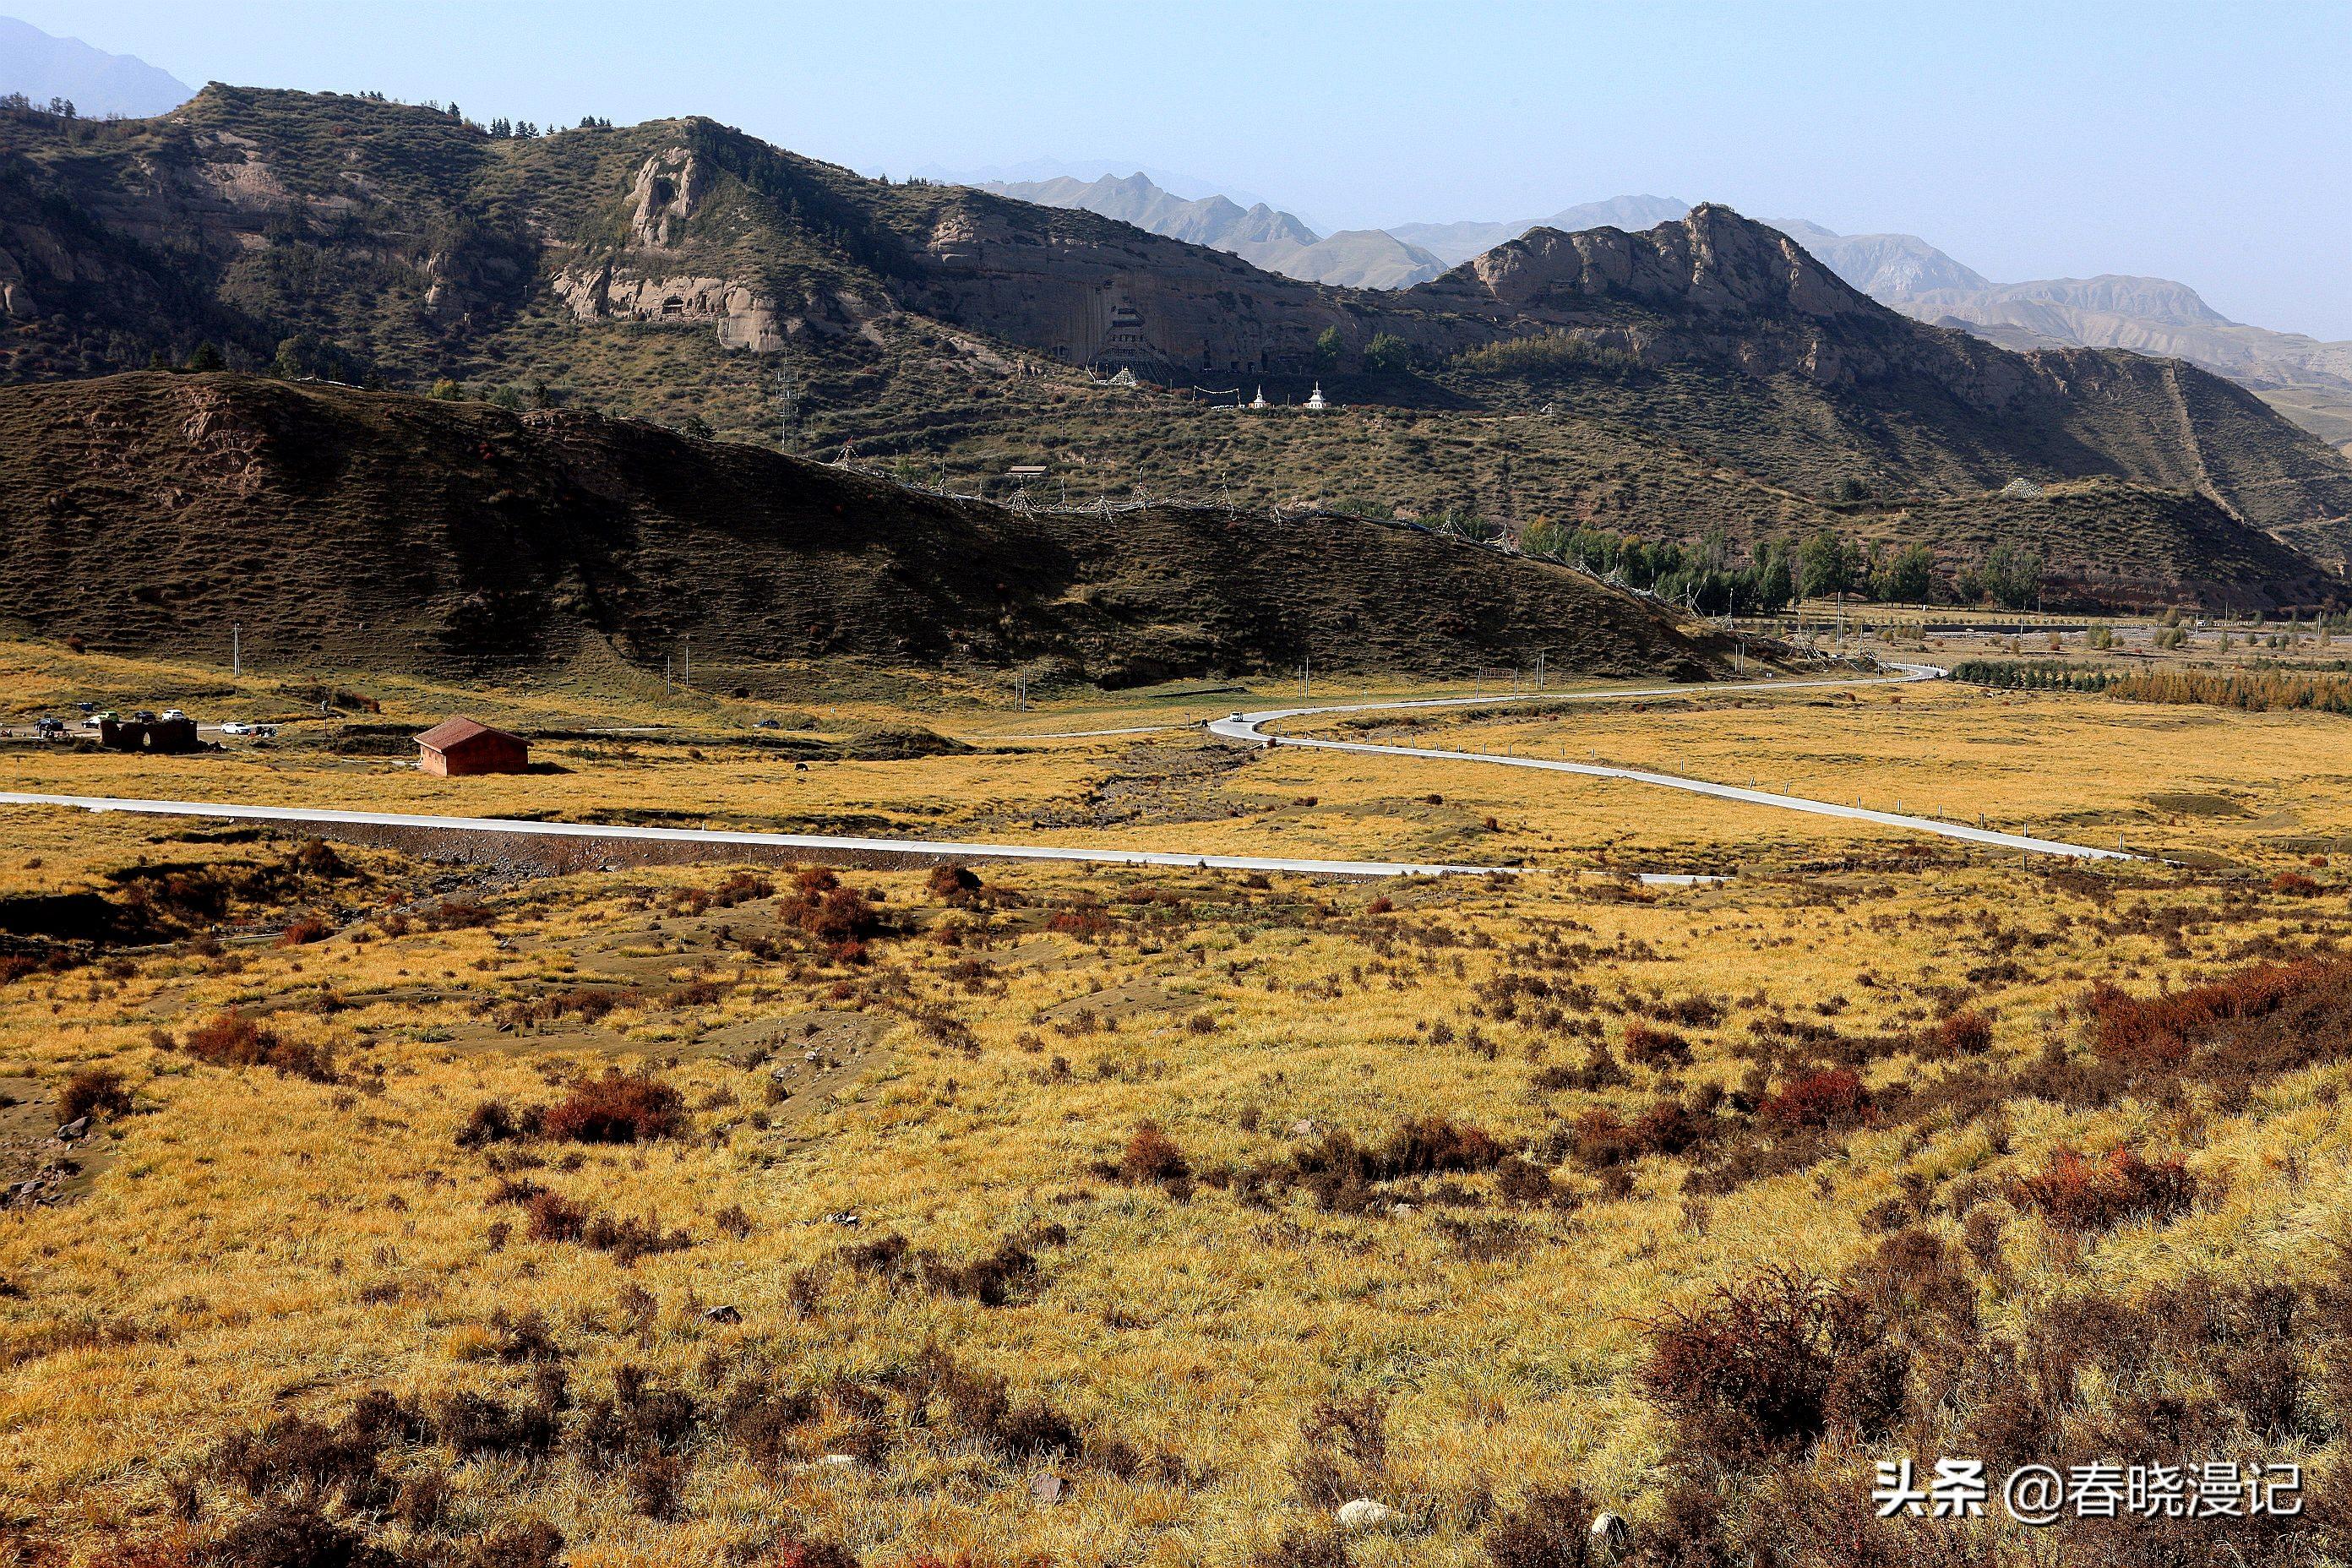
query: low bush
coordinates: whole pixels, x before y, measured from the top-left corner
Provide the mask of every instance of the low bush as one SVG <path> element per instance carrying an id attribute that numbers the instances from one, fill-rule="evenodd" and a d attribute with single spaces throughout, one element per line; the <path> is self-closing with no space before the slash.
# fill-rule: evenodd
<path id="1" fill-rule="evenodd" d="M 626 1075 L 609 1068 L 601 1078 L 577 1080 L 565 1099 L 546 1111 L 541 1122 L 545 1135 L 555 1140 L 604 1143 L 628 1143 L 677 1136 L 685 1127 L 685 1103 L 677 1089 L 647 1074 Z"/>
<path id="2" fill-rule="evenodd" d="M 1571 1484 L 1561 1490 L 1539 1490 L 1529 1495 L 1519 1508 L 1506 1512 L 1487 1529 L 1481 1542 L 1493 1568 L 1582 1568 L 1593 1559 L 1591 1526 L 1597 1510 L 1582 1489 Z"/>
<path id="3" fill-rule="evenodd" d="M 2310 959 L 2297 963 L 2258 963 L 2208 984 L 2145 998 L 2135 997 L 2105 981 L 2095 985 L 2083 1005 L 2090 1016 L 2093 1049 L 2102 1058 L 2132 1065 L 2175 1066 L 2186 1060 L 2199 1046 L 2227 1026 L 2265 1017 L 2298 998 L 2325 990 L 2341 991 L 2352 975 L 2352 963 Z"/>
<path id="4" fill-rule="evenodd" d="M 981 878 L 961 865 L 940 865 L 932 870 L 927 881 L 927 889 L 930 896 L 953 905 L 963 905 L 971 901 L 971 897 L 981 887 Z"/>
<path id="5" fill-rule="evenodd" d="M 460 1458 L 525 1458 L 546 1455 L 556 1444 L 559 1427 L 559 1400 L 549 1391 L 530 1403 L 509 1404 L 476 1391 L 463 1390 L 447 1396 L 435 1411 L 435 1429 Z"/>
<path id="6" fill-rule="evenodd" d="M 2014 1205 L 2040 1211 L 2055 1228 L 2076 1233 L 2104 1232 L 2137 1217 L 2164 1222 L 2190 1208 L 2197 1197 L 2198 1181 L 2178 1159 L 2151 1163 L 2132 1149 L 2119 1147 L 2101 1161 L 2069 1149 L 2057 1152 L 2040 1173 L 2011 1179 L 2004 1194 Z"/>
<path id="7" fill-rule="evenodd" d="M 1935 1029 L 1936 1045 L 1944 1051 L 1966 1055 L 1978 1055 L 1990 1048 L 1993 1037 L 1991 1021 L 1982 1011 L 1970 1009 L 1953 1013 L 1942 1019 Z"/>
<path id="8" fill-rule="evenodd" d="M 590 1216 L 588 1210 L 555 1193 L 541 1189 L 533 1193 L 527 1201 L 530 1237 L 541 1241 L 577 1241 L 582 1237 Z"/>
<path id="9" fill-rule="evenodd" d="M 625 1268 L 646 1256 L 687 1249 L 693 1245 L 692 1236 L 684 1230 L 665 1231 L 656 1215 L 639 1218 L 615 1219 L 600 1212 L 590 1215 L 578 1237 L 582 1244 L 593 1249 L 610 1253 Z"/>
<path id="10" fill-rule="evenodd" d="M 283 1074 L 322 1083 L 336 1081 L 330 1055 L 324 1048 L 309 1043 L 286 1040 L 242 1013 L 231 1009 L 190 1030 L 180 1047 L 197 1060 L 221 1067 L 266 1066 Z"/>
<path id="11" fill-rule="evenodd" d="M 292 947 L 314 943 L 331 935 L 334 930 L 329 923 L 316 917 L 305 916 L 289 922 L 280 932 L 278 944 L 282 947 Z"/>
<path id="12" fill-rule="evenodd" d="M 92 1068 L 76 1073 L 70 1077 L 58 1097 L 57 1112 L 60 1122 L 68 1123 L 88 1116 L 121 1116 L 130 1113 L 132 1100 L 119 1071 L 106 1068 Z"/>
<path id="13" fill-rule="evenodd" d="M 1626 1058 L 1644 1067 L 1656 1068 L 1688 1065 L 1694 1059 L 1690 1042 L 1678 1033 L 1635 1021 L 1627 1024 L 1624 1030 L 1623 1048 Z"/>
<path id="14" fill-rule="evenodd" d="M 1165 1131 L 1149 1120 L 1138 1122 L 1119 1162 L 1118 1175 L 1124 1181 L 1139 1184 L 1165 1184 L 1191 1176 L 1191 1164 L 1182 1151 Z"/>
<path id="15" fill-rule="evenodd" d="M 223 1568 L 396 1568 L 397 1559 L 352 1530 L 330 1519 L 314 1504 L 273 1500 L 226 1531 L 208 1555 Z"/>
<path id="16" fill-rule="evenodd" d="M 535 1107 L 518 1112 L 503 1100 L 490 1100 L 477 1104 L 455 1138 L 457 1148 L 470 1150 L 496 1142 L 517 1140 L 537 1135 L 541 1130 L 544 1113 Z"/>
<path id="17" fill-rule="evenodd" d="M 1900 1410 L 1908 1359 L 1888 1337 L 1886 1322 L 1861 1295 L 1796 1270 L 1778 1270 L 1718 1289 L 1709 1300 L 1648 1324 L 1650 1349 L 1641 1374 L 1649 1394 L 1675 1417 L 1692 1446 L 1727 1464 L 1741 1465 L 1811 1445 L 1834 1426 L 1867 1438 L 1876 1436 Z"/>
<path id="18" fill-rule="evenodd" d="M 1870 1099 L 1857 1074 L 1848 1068 L 1831 1068 L 1797 1078 L 1769 1097 L 1758 1108 L 1759 1120 L 1783 1128 L 1831 1128 L 1853 1125 L 1867 1119 Z"/>

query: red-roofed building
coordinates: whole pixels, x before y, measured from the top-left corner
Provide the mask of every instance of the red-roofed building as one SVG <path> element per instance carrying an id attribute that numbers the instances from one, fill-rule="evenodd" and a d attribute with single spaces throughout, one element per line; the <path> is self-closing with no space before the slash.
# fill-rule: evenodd
<path id="1" fill-rule="evenodd" d="M 437 777 L 499 773 L 522 773 L 528 769 L 528 742 L 522 738 L 463 717 L 451 717 L 415 738 L 420 750 L 419 763 L 421 772 Z"/>

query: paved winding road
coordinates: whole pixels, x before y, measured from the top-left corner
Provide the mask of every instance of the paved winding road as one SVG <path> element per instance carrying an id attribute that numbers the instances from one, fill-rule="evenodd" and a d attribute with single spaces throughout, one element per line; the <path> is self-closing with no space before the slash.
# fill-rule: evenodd
<path id="1" fill-rule="evenodd" d="M 614 842 L 669 843 L 957 858 L 1020 859 L 1368 877 L 1517 874 L 1530 868 L 1181 853 L 1102 847 L 1024 845 L 572 823 L 199 802 L 0 792 L 0 805 L 70 807 L 92 811 Z M 1893 675 L 1516 696 L 1480 696 L 1286 708 L 1239 713 L 1207 722 L 1208 732 L 1237 742 L 1310 748 L 1423 760 L 1465 762 L 1631 781 L 1746 804 L 1865 822 L 2027 853 L 2095 859 L 2137 858 L 2123 851 L 1984 829 L 1932 818 L 1879 811 L 1629 768 L 1465 751 L 1418 748 L 1273 734 L 1263 727 L 1284 720 L 1349 713 L 1494 705 L 1512 701 L 1598 700 L 1898 684 L 1941 678 L 1945 672 L 1930 666 L 1890 665 Z M 1720 879 L 1654 872 L 1640 879 L 1653 885 L 1681 885 Z M 1088 733 L 1138 733 L 1169 725 Z"/>
<path id="2" fill-rule="evenodd" d="M 1947 671 L 1933 666 L 1889 663 L 1887 676 L 1671 687 L 1590 692 L 1485 696 L 1300 707 L 1237 713 L 1208 723 L 1209 732 L 1232 741 L 1428 760 L 1467 762 L 1629 781 L 1746 804 L 1870 823 L 2026 853 L 2094 859 L 2136 859 L 2128 852 L 1976 827 L 1935 818 L 1875 810 L 1637 769 L 1478 752 L 1417 748 L 1269 733 L 1263 727 L 1281 721 L 1337 714 L 1490 705 L 1516 701 L 1605 700 L 1748 691 L 1780 691 L 1811 688 L 1896 685 L 1945 678 Z"/>

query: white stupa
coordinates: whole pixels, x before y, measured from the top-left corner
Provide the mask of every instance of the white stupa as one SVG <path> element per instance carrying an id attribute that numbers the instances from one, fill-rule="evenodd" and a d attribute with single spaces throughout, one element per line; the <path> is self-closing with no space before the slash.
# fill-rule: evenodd
<path id="1" fill-rule="evenodd" d="M 1305 406 L 1309 411 L 1323 411 L 1328 406 L 1320 389 L 1318 381 L 1315 385 Z"/>
<path id="2" fill-rule="evenodd" d="M 1247 406 L 1255 410 L 1265 410 L 1269 405 L 1264 397 L 1261 384 L 1256 390 L 1256 394 L 1254 399 Z"/>

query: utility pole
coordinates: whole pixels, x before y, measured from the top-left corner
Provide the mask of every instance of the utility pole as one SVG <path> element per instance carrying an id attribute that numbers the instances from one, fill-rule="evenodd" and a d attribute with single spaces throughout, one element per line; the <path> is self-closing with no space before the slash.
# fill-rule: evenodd
<path id="1" fill-rule="evenodd" d="M 1025 674 L 1016 671 L 1015 679 L 1016 695 L 1016 711 L 1026 711 L 1026 689 Z"/>
<path id="2" fill-rule="evenodd" d="M 795 368 L 789 343 L 782 348 L 776 381 L 776 392 L 780 450 L 789 450 L 796 420 L 799 389 Z"/>
<path id="3" fill-rule="evenodd" d="M 1545 689 L 1545 652 L 1538 650 L 1535 657 L 1535 669 L 1536 689 L 1539 695 Z"/>
<path id="4" fill-rule="evenodd" d="M 691 690 L 691 646 L 689 634 L 683 640 L 683 662 L 681 684 L 688 691 Z"/>
<path id="5" fill-rule="evenodd" d="M 665 694 L 667 699 L 674 693 L 673 673 L 673 656 L 665 655 Z"/>
<path id="6" fill-rule="evenodd" d="M 234 677 L 241 675 L 241 625 L 233 623 L 232 633 L 232 673 Z"/>
<path id="7" fill-rule="evenodd" d="M 1302 669 L 1302 699 L 1311 698 L 1311 648 L 1306 655 Z"/>

